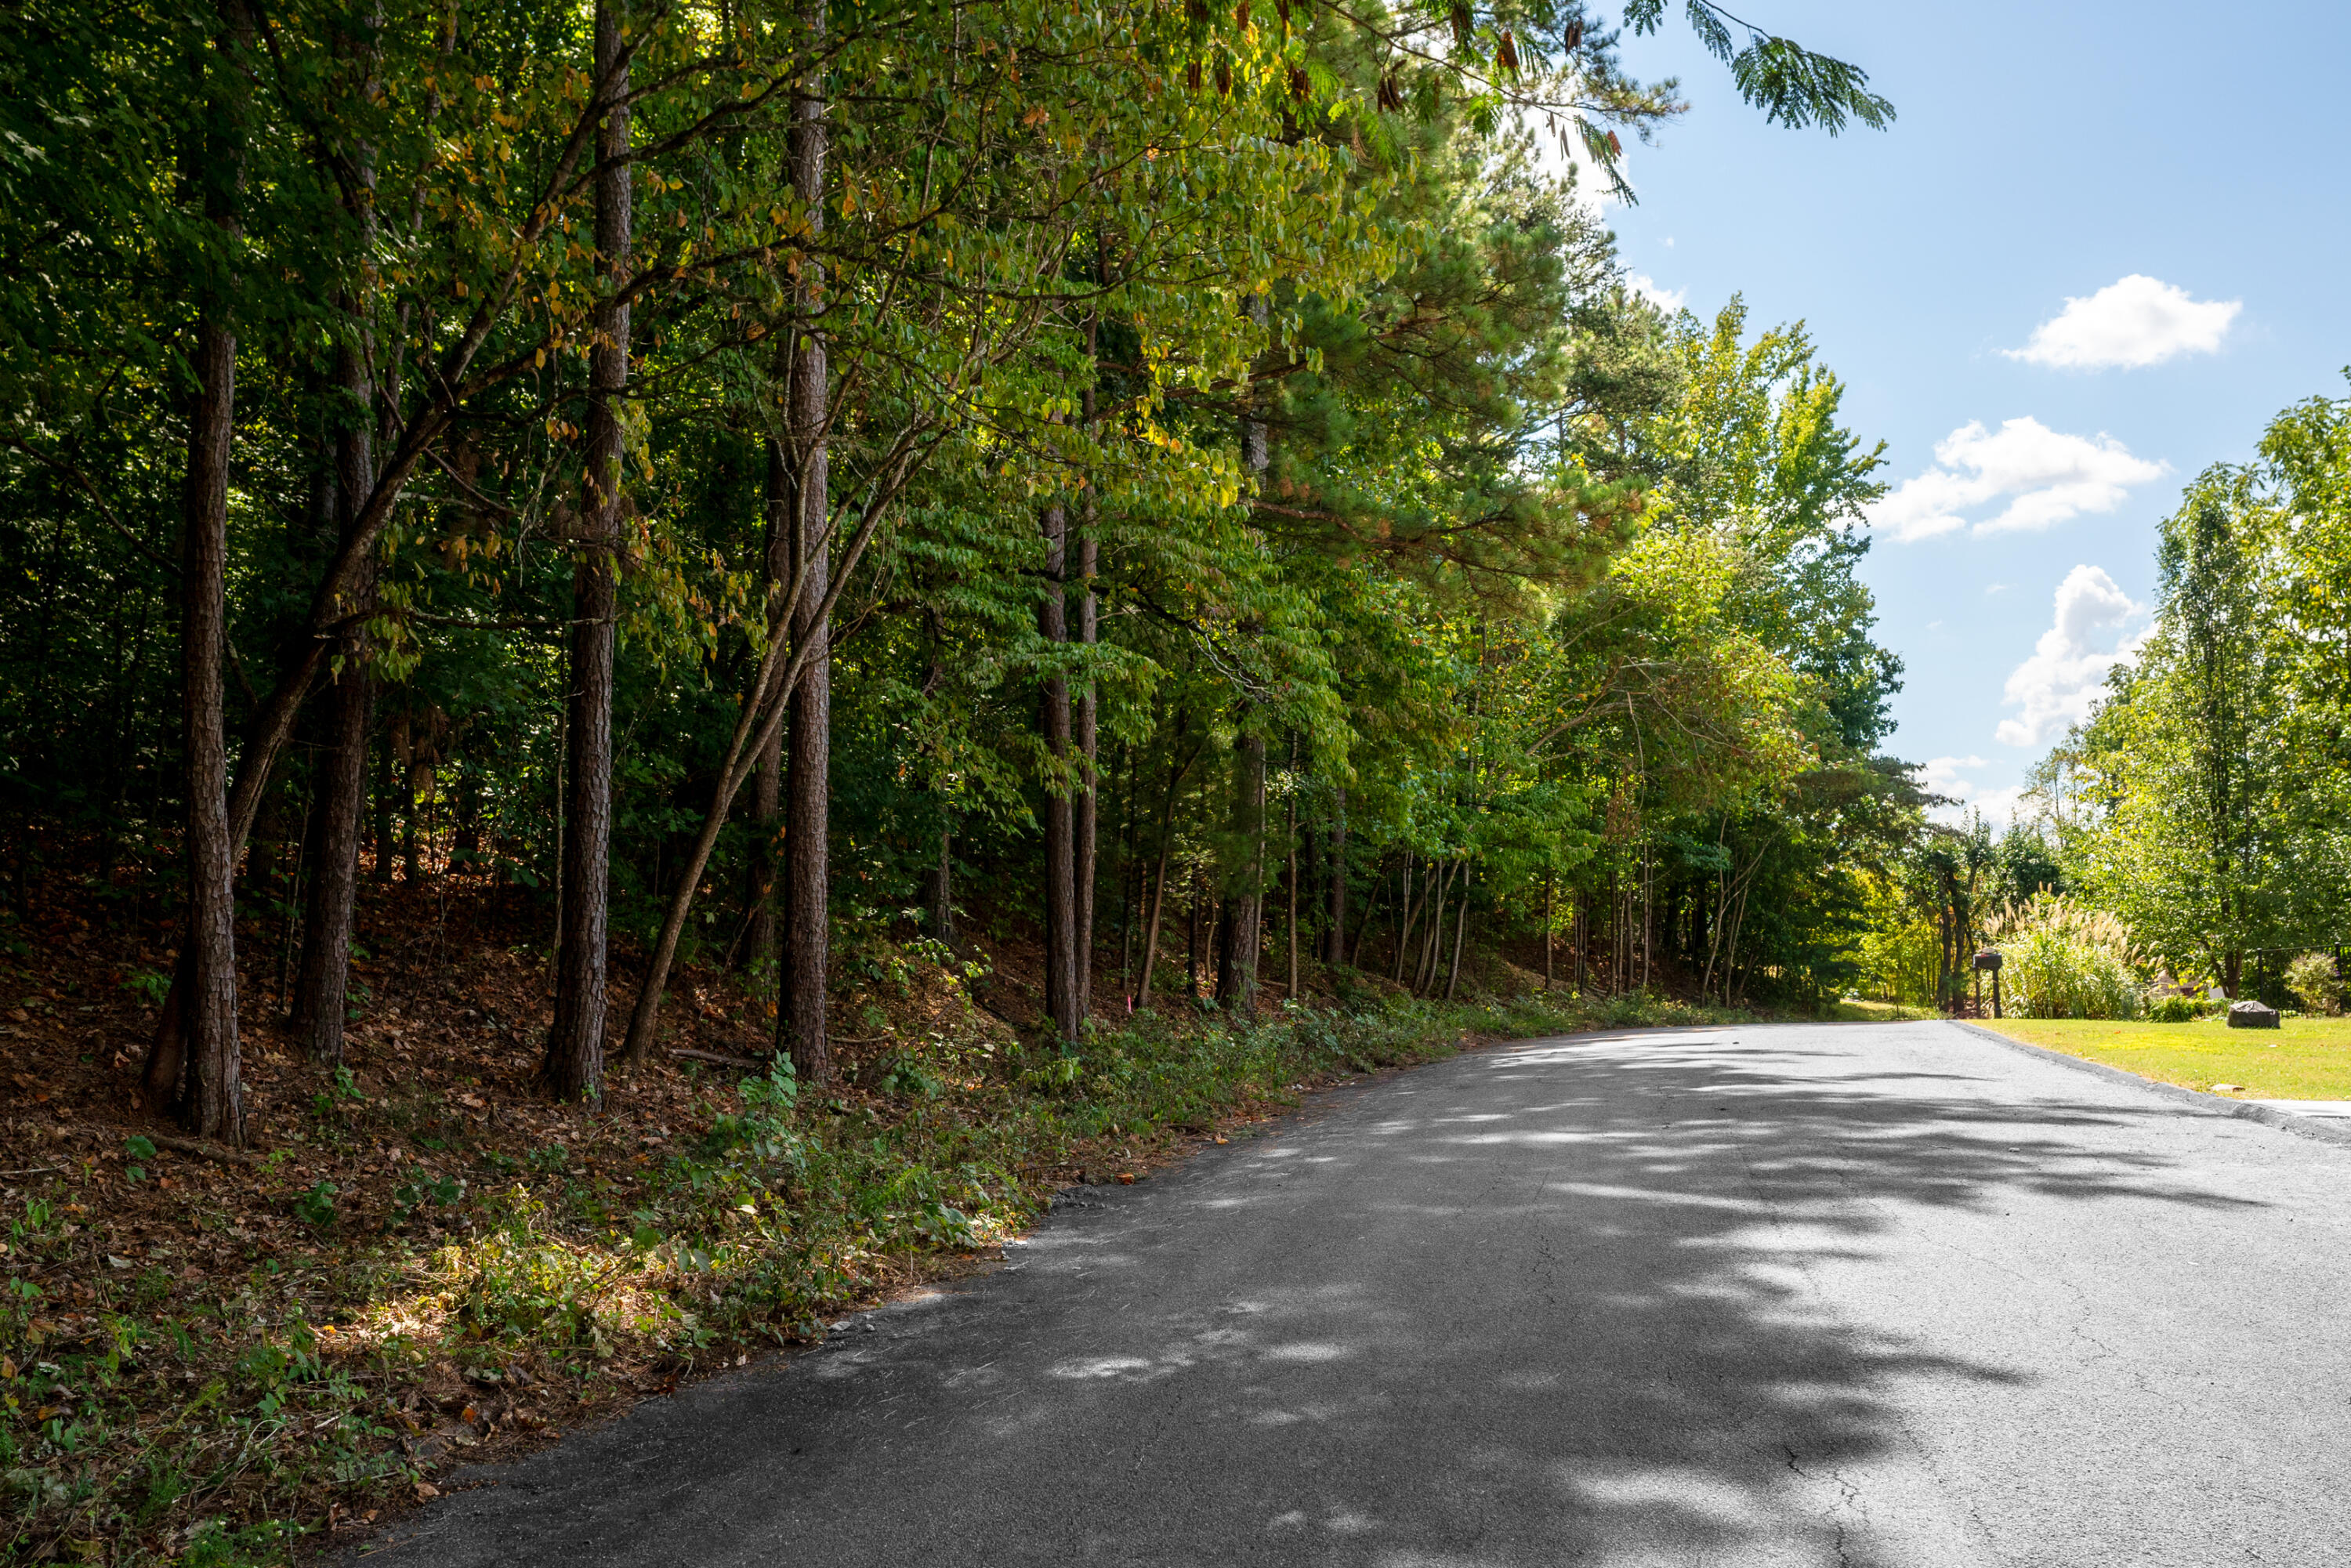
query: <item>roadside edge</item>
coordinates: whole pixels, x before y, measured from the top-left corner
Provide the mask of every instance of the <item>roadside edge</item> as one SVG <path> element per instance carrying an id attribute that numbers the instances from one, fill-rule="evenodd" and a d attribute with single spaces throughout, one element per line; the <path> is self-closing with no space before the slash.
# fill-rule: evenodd
<path id="1" fill-rule="evenodd" d="M 1946 1019 L 1959 1029 L 2010 1049 L 2114 1082 L 2134 1086 L 2199 1113 L 2225 1115 L 2252 1121 L 2308 1139 L 2351 1148 L 2351 1125 L 2338 1125 L 2331 1122 L 2155 1081 L 2120 1068 L 2025 1042 L 1963 1019 Z"/>

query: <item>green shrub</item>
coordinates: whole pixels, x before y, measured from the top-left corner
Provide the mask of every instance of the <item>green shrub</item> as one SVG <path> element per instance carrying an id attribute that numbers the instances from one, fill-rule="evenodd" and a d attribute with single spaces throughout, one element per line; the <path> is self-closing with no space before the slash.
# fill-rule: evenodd
<path id="1" fill-rule="evenodd" d="M 2334 1017 L 2342 1011 L 2341 986 L 2332 955 L 2311 951 L 2294 959 L 2287 967 L 2285 977 L 2287 988 L 2302 1000 L 2307 1011 Z"/>
<path id="2" fill-rule="evenodd" d="M 1997 910 L 1984 925 L 1984 936 L 1999 946 L 2005 958 L 2001 977 L 2005 1010 L 2024 1018 L 2130 1019 L 2139 1014 L 2145 998 L 2129 928 L 2111 914 L 2093 910 L 2045 890 L 2028 901 Z"/>
<path id="3" fill-rule="evenodd" d="M 2149 1007 L 2148 1017 L 2151 1021 L 2158 1023 L 2183 1023 L 2191 1021 L 2200 1016 L 2202 1009 L 2195 999 L 2185 996 L 2173 995 L 2156 999 Z"/>

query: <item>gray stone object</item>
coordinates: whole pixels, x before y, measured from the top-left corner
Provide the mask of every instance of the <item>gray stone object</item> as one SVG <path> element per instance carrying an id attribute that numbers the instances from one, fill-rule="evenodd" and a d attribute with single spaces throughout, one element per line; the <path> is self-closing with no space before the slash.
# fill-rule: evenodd
<path id="1" fill-rule="evenodd" d="M 2246 999 L 2231 1004 L 2227 1017 L 2228 1027 L 2234 1029 L 2277 1029 L 2281 1027 L 2281 1016 L 2278 1011 L 2255 1000 Z"/>

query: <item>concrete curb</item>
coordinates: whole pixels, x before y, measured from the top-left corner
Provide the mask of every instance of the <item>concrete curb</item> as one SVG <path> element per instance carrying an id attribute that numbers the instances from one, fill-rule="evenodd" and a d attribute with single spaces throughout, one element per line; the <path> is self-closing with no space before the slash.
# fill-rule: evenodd
<path id="1" fill-rule="evenodd" d="M 2351 1127 L 2325 1119 L 2306 1116 L 2154 1081 L 2116 1067 L 2036 1046 L 1964 1020 L 1948 1019 L 1954 1027 L 2020 1052 L 2147 1092 L 2195 1113 L 2224 1115 L 2260 1123 L 2301 1137 L 2351 1148 Z"/>

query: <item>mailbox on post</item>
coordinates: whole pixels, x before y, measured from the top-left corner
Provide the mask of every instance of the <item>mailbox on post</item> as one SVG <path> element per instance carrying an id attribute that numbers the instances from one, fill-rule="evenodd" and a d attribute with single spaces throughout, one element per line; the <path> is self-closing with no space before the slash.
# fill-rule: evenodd
<path id="1" fill-rule="evenodd" d="M 1988 948 L 1978 951 L 1974 956 L 1973 967 L 1977 974 L 1977 996 L 1978 1010 L 1980 1015 L 1982 975 L 1988 971 L 1991 976 L 1992 992 L 1992 1015 L 1996 1019 L 2001 1016 L 2000 973 L 2003 959 L 2002 954 L 1997 949 Z"/>

